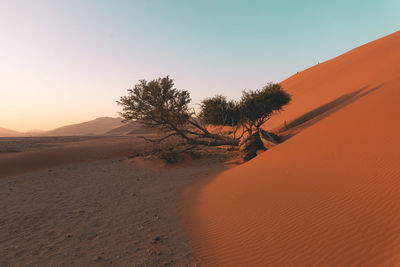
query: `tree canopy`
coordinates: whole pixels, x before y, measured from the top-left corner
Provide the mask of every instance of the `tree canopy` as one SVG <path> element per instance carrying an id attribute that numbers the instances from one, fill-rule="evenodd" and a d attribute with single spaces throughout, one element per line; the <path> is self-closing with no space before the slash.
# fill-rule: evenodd
<path id="1" fill-rule="evenodd" d="M 218 95 L 211 98 L 207 98 L 203 100 L 200 106 L 201 107 L 200 116 L 206 123 L 216 125 L 242 125 L 251 134 L 255 128 L 257 131 L 274 113 L 279 111 L 290 102 L 291 96 L 283 90 L 279 84 L 270 83 L 259 90 L 253 90 L 243 91 L 241 99 L 237 102 L 233 101 L 228 101 L 226 97 Z"/>
<path id="2" fill-rule="evenodd" d="M 140 80 L 132 89 L 128 89 L 128 94 L 117 101 L 122 107 L 121 115 L 126 121 L 135 120 L 155 129 L 164 134 L 160 138 L 149 140 L 160 143 L 174 137 L 182 140 L 176 148 L 203 146 L 218 146 L 229 145 L 236 148 L 244 137 L 256 134 L 253 139 L 259 138 L 260 127 L 275 113 L 279 111 L 290 102 L 291 96 L 278 84 L 269 83 L 260 90 L 253 90 L 243 91 L 239 101 L 229 100 L 224 96 L 220 95 L 204 99 L 201 103 L 198 116 L 190 106 L 191 97 L 188 91 L 176 89 L 172 78 L 166 77 L 155 79 L 150 81 Z M 207 125 L 230 126 L 232 131 L 226 134 L 209 131 Z M 241 135 L 235 135 L 239 128 L 243 131 Z M 256 140 L 259 144 L 261 140 Z"/>
<path id="3" fill-rule="evenodd" d="M 148 126 L 161 128 L 163 130 L 175 130 L 188 123 L 188 121 L 191 116 L 189 111 L 190 95 L 188 91 L 179 90 L 173 87 L 174 85 L 173 80 L 168 77 L 160 78 L 148 82 L 145 80 L 140 80 L 132 89 L 128 89 L 128 96 L 122 96 L 118 102 L 123 108 L 122 117 L 126 120 L 136 120 Z"/>

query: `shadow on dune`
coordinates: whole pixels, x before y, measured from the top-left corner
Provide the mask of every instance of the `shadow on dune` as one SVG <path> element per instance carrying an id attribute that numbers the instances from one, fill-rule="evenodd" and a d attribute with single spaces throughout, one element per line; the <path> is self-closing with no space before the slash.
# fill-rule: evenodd
<path id="1" fill-rule="evenodd" d="M 368 90 L 369 86 L 362 87 L 362 88 L 350 93 L 341 96 L 332 101 L 321 106 L 311 111 L 306 113 L 287 124 L 279 130 L 282 141 L 285 141 L 299 133 L 302 130 L 313 125 L 314 124 L 346 106 L 371 93 L 382 87 L 385 84 L 383 83 Z"/>

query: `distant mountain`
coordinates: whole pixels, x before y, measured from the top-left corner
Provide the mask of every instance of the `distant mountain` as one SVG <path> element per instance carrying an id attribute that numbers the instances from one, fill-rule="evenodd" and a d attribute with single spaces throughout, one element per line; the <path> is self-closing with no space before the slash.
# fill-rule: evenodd
<path id="1" fill-rule="evenodd" d="M 30 137 L 41 136 L 46 132 L 42 130 L 33 129 L 35 130 L 31 130 L 27 132 L 22 133 L 24 137 L 25 136 Z"/>
<path id="2" fill-rule="evenodd" d="M 48 136 L 65 136 L 88 135 L 102 135 L 108 132 L 113 129 L 124 125 L 121 118 L 101 117 L 96 119 L 89 121 L 81 123 L 69 125 L 57 128 L 53 130 L 47 131 L 39 135 Z"/>
<path id="3" fill-rule="evenodd" d="M 26 132 L 20 132 L 0 127 L 0 137 L 16 137 L 55 136 L 80 136 L 101 135 L 118 136 L 122 135 L 145 134 L 153 132 L 154 130 L 148 128 L 137 122 L 122 123 L 122 118 L 102 117 L 96 119 L 89 121 L 81 123 L 63 126 L 49 131 L 33 130 Z"/>
<path id="4" fill-rule="evenodd" d="M 22 133 L 20 132 L 0 127 L 0 137 L 15 137 L 22 136 Z"/>
<path id="5" fill-rule="evenodd" d="M 154 132 L 154 130 L 149 128 L 138 122 L 134 121 L 127 123 L 117 128 L 111 130 L 104 134 L 107 135 L 112 135 L 116 136 L 125 135 L 142 134 L 146 134 Z"/>

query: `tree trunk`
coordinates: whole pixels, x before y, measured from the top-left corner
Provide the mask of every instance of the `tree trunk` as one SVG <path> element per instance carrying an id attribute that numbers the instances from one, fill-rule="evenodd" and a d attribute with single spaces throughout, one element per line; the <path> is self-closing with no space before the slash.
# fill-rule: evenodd
<path id="1" fill-rule="evenodd" d="M 243 152 L 243 161 L 247 161 L 257 156 L 257 151 L 261 150 L 264 151 L 266 150 L 260 136 L 259 132 L 255 132 L 255 133 L 246 138 L 242 143 L 239 150 Z"/>

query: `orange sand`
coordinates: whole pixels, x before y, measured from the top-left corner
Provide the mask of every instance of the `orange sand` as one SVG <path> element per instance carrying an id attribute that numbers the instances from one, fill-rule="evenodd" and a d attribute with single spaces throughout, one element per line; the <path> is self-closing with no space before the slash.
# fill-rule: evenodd
<path id="1" fill-rule="evenodd" d="M 146 145 L 141 139 L 130 137 L 104 137 L 91 140 L 63 143 L 58 144 L 54 147 L 29 151 L 25 151 L 14 153 L 6 153 L 3 155 L 0 154 L 0 179 L 19 175 L 37 171 L 46 170 L 57 167 L 74 163 L 83 162 L 88 162 L 107 159 L 118 158 L 131 155 L 131 154 L 142 150 Z"/>
<path id="2" fill-rule="evenodd" d="M 400 124 L 400 31 L 294 75 L 281 84 L 293 95 L 293 101 L 283 112 L 272 119 L 268 126 L 275 129 L 287 121 L 289 138 L 286 142 L 264 153 L 247 163 L 226 171 L 204 186 L 190 201 L 195 203 L 191 210 L 184 212 L 184 220 L 195 251 L 204 266 L 369 266 L 387 265 L 392 266 L 400 264 Z"/>

